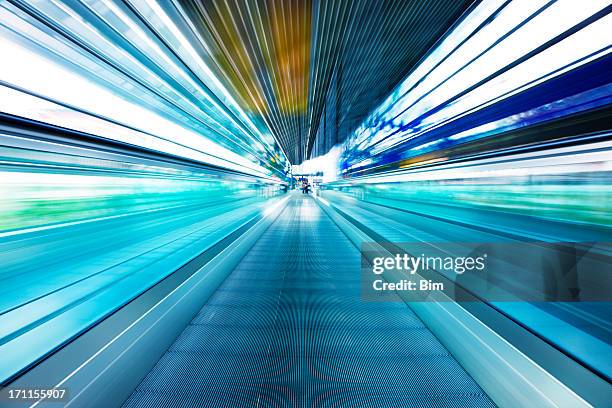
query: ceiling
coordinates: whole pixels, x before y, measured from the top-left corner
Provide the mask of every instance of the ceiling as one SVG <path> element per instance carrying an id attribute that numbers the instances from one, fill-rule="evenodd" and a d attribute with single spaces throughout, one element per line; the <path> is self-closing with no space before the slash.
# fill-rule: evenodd
<path id="1" fill-rule="evenodd" d="M 338 0 L 334 1 L 298 0 L 223 0 L 213 1 L 177 0 L 184 15 L 201 41 L 202 57 L 212 68 L 248 115 L 272 133 L 292 164 L 298 164 L 311 156 L 324 111 L 333 103 L 335 143 L 343 141 L 406 75 L 470 5 L 473 1 L 449 0 Z"/>

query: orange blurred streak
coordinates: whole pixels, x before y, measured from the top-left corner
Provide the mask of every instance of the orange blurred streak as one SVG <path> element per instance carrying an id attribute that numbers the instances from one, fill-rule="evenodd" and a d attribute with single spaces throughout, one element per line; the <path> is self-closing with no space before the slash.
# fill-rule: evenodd
<path id="1" fill-rule="evenodd" d="M 436 157 L 428 159 L 426 154 L 426 156 L 422 156 L 412 159 L 405 160 L 400 163 L 400 168 L 408 168 L 422 165 L 431 164 L 447 161 L 448 157 Z"/>
<path id="2" fill-rule="evenodd" d="M 206 11 L 212 22 L 210 29 L 217 43 L 213 55 L 221 68 L 225 73 L 239 98 L 240 105 L 250 111 L 265 112 L 267 107 L 262 89 L 255 75 L 255 68 L 251 60 L 247 49 L 239 31 L 240 20 L 236 21 L 236 2 L 232 6 L 231 2 L 215 2 L 206 7 Z"/>
<path id="3" fill-rule="evenodd" d="M 265 3 L 247 2 L 242 1 L 212 2 L 205 7 L 211 23 L 209 28 L 217 44 L 214 48 L 213 55 L 239 97 L 242 107 L 251 112 L 266 114 L 271 110 L 265 98 L 261 82 L 257 75 L 258 70 L 265 68 L 264 74 L 270 78 L 278 110 L 282 113 L 303 113 L 307 110 L 311 41 L 311 1 L 281 1 L 269 0 Z M 260 57 L 259 61 L 263 61 L 264 66 L 258 69 L 256 57 Z M 258 38 L 249 37 L 248 32 L 255 32 Z"/>
<path id="4" fill-rule="evenodd" d="M 271 66 L 267 69 L 277 70 L 274 76 L 275 93 L 277 102 L 282 113 L 301 113 L 306 110 L 308 101 L 308 91 L 310 60 L 312 18 L 311 14 L 312 6 L 310 1 L 285 2 L 269 0 L 270 20 L 270 29 L 273 35 L 274 48 L 270 60 L 277 67 Z"/>

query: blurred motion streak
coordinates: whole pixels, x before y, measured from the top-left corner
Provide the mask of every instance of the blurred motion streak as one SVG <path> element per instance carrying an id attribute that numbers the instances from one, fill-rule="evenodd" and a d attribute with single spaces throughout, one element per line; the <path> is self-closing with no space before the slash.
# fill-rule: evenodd
<path id="1" fill-rule="evenodd" d="M 606 0 L 427 1 L 134 0 L 118 1 L 9 0 L 0 3 L 0 333 L 0 384 L 10 381 L 227 237 L 239 235 L 263 218 L 292 207 L 274 234 L 316 247 L 328 237 L 313 226 L 324 225 L 342 235 L 329 214 L 337 210 L 346 222 L 384 242 L 454 242 L 569 243 L 575 261 L 582 243 L 612 242 L 612 35 L 612 5 Z M 581 302 L 587 290 L 612 291 L 608 270 L 570 270 L 572 302 L 497 302 L 478 299 L 477 306 L 498 312 L 503 318 L 606 381 L 612 380 L 612 302 Z M 310 180 L 318 202 L 306 194 L 284 195 L 303 178 Z M 356 252 L 344 235 L 345 253 Z M 495 276 L 490 285 L 509 279 Z M 318 259 L 304 265 L 320 267 Z"/>

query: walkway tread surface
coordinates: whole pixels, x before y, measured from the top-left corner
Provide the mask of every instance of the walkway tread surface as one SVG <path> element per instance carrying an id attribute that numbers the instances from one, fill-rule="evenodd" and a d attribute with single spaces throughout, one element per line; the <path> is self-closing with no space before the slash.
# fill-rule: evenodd
<path id="1" fill-rule="evenodd" d="M 359 252 L 310 196 L 291 197 L 288 205 L 146 377 L 125 404 L 124 408 L 167 407 L 488 407 L 495 406 L 474 381 L 422 323 L 406 304 L 400 302 L 386 303 L 365 302 L 360 299 L 359 279 Z"/>

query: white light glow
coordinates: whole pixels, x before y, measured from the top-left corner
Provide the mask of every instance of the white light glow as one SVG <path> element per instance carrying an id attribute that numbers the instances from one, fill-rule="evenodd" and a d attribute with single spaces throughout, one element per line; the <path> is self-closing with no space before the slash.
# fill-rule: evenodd
<path id="1" fill-rule="evenodd" d="M 29 95 L 7 87 L 2 87 L 0 94 L 0 111 L 115 140 L 219 166 L 260 175 L 268 175 L 268 170 L 221 146 L 143 107 L 124 99 L 85 77 L 67 69 L 61 64 L 33 51 L 2 32 L 0 36 L 0 54 L 6 57 L 5 62 L 0 65 L 0 77 L 3 81 L 67 105 L 78 107 L 79 111 Z M 104 118 L 110 119 L 121 124 L 110 122 Z"/>

